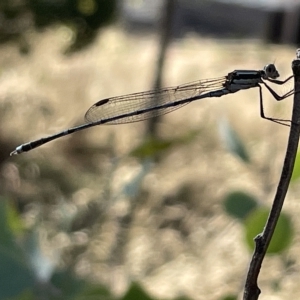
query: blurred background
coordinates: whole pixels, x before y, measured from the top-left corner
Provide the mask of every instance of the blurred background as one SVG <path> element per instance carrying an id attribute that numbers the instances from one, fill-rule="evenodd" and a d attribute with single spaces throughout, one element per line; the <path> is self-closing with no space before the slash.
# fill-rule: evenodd
<path id="1" fill-rule="evenodd" d="M 291 74 L 291 66 L 300 37 L 300 1 L 170 0 L 161 1 L 123 0 L 0 0 L 0 9 L 0 299 L 238 299 L 241 295 L 253 248 L 253 238 L 262 230 L 275 193 L 283 162 L 289 128 L 260 118 L 258 89 L 244 91 L 221 98 L 204 99 L 186 106 L 170 114 L 144 122 L 112 126 L 100 126 L 65 137 L 18 156 L 9 157 L 9 153 L 19 145 L 83 123 L 86 110 L 100 99 L 203 79 L 223 76 L 236 69 L 261 70 L 267 63 L 275 63 L 283 80 Z M 300 159 L 296 163 L 290 189 L 275 236 L 263 265 L 260 277 L 261 299 L 296 299 L 300 293 L 299 187 Z M 278 103 L 264 90 L 265 115 L 290 120 L 292 97 Z M 276 89 L 282 95 L 292 88 L 293 81 Z"/>

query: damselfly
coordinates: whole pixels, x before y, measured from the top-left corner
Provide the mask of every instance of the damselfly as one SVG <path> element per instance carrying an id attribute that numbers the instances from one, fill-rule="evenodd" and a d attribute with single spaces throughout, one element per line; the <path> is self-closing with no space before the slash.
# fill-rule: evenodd
<path id="1" fill-rule="evenodd" d="M 276 93 L 266 82 L 267 81 L 280 85 L 285 83 L 294 76 L 290 76 L 285 81 L 278 80 L 279 74 L 274 64 L 269 64 L 262 70 L 235 70 L 222 77 L 197 81 L 173 87 L 165 88 L 115 97 L 107 98 L 99 101 L 89 108 L 85 115 L 86 124 L 67 129 L 59 133 L 23 144 L 17 147 L 10 155 L 16 155 L 36 148 L 44 144 L 59 138 L 84 129 L 103 124 L 119 124 L 136 122 L 141 121 L 168 113 L 196 100 L 213 97 L 219 97 L 242 90 L 257 87 L 259 88 L 260 106 L 260 114 L 262 118 L 281 123 L 282 120 L 266 117 L 263 108 L 262 90 L 261 85 L 265 86 L 273 96 L 278 101 L 286 98 L 294 93 L 293 89 L 281 96 Z"/>

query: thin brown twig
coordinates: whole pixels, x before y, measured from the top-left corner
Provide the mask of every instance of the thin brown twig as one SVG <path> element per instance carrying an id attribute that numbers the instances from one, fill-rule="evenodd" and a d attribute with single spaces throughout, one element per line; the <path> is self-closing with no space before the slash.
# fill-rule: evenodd
<path id="1" fill-rule="evenodd" d="M 270 213 L 264 229 L 262 233 L 255 237 L 255 242 L 256 244 L 254 253 L 251 260 L 245 285 L 244 296 L 244 300 L 257 300 L 261 291 L 258 286 L 257 281 L 261 266 L 269 245 L 279 218 L 284 201 L 289 185 L 293 170 L 296 157 L 300 133 L 300 93 L 295 93 L 294 95 L 292 119 L 286 154 L 281 175 Z M 294 76 L 294 91 L 300 91 L 300 48 L 297 51 L 297 59 L 292 62 L 292 68 Z"/>

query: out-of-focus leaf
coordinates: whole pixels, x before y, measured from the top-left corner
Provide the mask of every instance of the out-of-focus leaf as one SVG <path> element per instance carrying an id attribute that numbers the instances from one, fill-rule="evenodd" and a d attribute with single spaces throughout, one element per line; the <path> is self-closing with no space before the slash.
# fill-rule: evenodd
<path id="1" fill-rule="evenodd" d="M 77 8 L 80 13 L 86 16 L 89 16 L 94 14 L 98 8 L 97 4 L 95 0 L 77 0 Z"/>
<path id="2" fill-rule="evenodd" d="M 21 227 L 20 219 L 18 219 L 18 217 L 12 206 L 8 204 L 10 203 L 3 197 L 0 197 L 0 245 L 11 249 L 15 248 L 14 235 L 14 231 L 18 231 Z"/>
<path id="3" fill-rule="evenodd" d="M 245 193 L 241 191 L 236 191 L 228 194 L 225 198 L 223 204 L 226 212 L 230 215 L 234 217 L 242 220 L 243 219 L 256 207 L 257 207 L 257 202 L 255 198 L 250 195 Z"/>
<path id="4" fill-rule="evenodd" d="M 291 221 L 289 216 L 282 212 L 279 219 L 273 236 L 267 251 L 268 254 L 278 254 L 282 252 L 288 248 L 293 238 L 294 234 Z M 253 239 L 254 239 L 256 235 L 262 232 L 269 214 L 269 211 L 265 208 L 261 208 L 253 211 L 246 219 L 244 224 L 245 236 L 246 242 L 250 249 L 253 251 L 255 247 Z"/>
<path id="5" fill-rule="evenodd" d="M 7 204 L 7 218 L 8 224 L 15 236 L 23 232 L 24 231 L 24 227 L 21 221 L 21 219 L 19 215 L 14 206 L 13 206 L 8 203 Z M 0 201 L 1 203 L 1 198 Z"/>
<path id="6" fill-rule="evenodd" d="M 160 153 L 168 149 L 173 145 L 174 145 L 175 141 L 169 140 L 164 140 L 152 138 L 148 139 L 147 139 L 141 144 L 131 151 L 130 155 L 134 156 L 138 158 L 146 158 L 151 157 Z"/>
<path id="7" fill-rule="evenodd" d="M 98 285 L 96 286 L 87 286 L 82 293 L 78 294 L 75 299 L 78 300 L 100 300 L 98 299 L 105 300 L 114 300 L 117 298 L 113 297 L 113 296 L 107 288 L 103 286 Z"/>
<path id="8" fill-rule="evenodd" d="M 219 300 L 237 300 L 238 298 L 238 296 L 236 295 L 228 295 L 224 297 Z"/>
<path id="9" fill-rule="evenodd" d="M 150 159 L 144 159 L 142 163 L 140 172 L 131 180 L 123 186 L 121 191 L 120 195 L 124 195 L 131 198 L 135 198 L 139 191 L 141 186 L 142 181 L 144 178 L 149 172 L 152 166 L 152 160 Z"/>
<path id="10" fill-rule="evenodd" d="M 143 141 L 141 144 L 131 151 L 130 155 L 142 159 L 148 158 L 160 154 L 165 151 L 176 145 L 182 144 L 186 144 L 191 141 L 198 135 L 198 131 L 192 131 L 178 138 L 172 139 L 166 140 L 168 139 L 149 138 Z"/>
<path id="11" fill-rule="evenodd" d="M 7 212 L 7 205 L 5 200 L 2 196 L 0 199 L 0 244 L 2 245 L 6 245 L 7 247 L 11 244 L 15 244 L 13 242 L 13 234 L 10 228 L 8 223 Z"/>
<path id="12" fill-rule="evenodd" d="M 9 248 L 4 248 L 1 244 L 0 249 L 0 300 L 9 298 L 10 297 L 15 297 L 26 290 L 31 290 L 34 286 L 34 277 L 27 263 L 24 254 L 23 256 L 21 250 L 18 256 L 15 250 L 11 252 Z"/>
<path id="13" fill-rule="evenodd" d="M 300 152 L 297 152 L 296 160 L 295 162 L 293 171 L 291 179 L 292 182 L 295 181 L 300 178 Z"/>
<path id="14" fill-rule="evenodd" d="M 148 295 L 141 286 L 137 283 L 132 283 L 129 289 L 125 295 L 120 299 L 123 300 L 152 300 L 153 298 Z"/>
<path id="15" fill-rule="evenodd" d="M 9 298 L 10 297 L 14 297 L 34 286 L 34 277 L 27 263 L 24 252 L 19 247 L 16 243 L 13 228 L 18 228 L 19 226 L 17 219 L 17 215 L 13 212 L 13 208 L 2 196 L 0 199 L 0 300 Z"/>
<path id="16" fill-rule="evenodd" d="M 237 156 L 245 162 L 248 163 L 250 160 L 250 158 L 242 140 L 240 138 L 236 132 L 230 125 L 227 120 L 223 119 L 219 122 L 219 132 L 225 146 L 231 153 Z"/>
<path id="17" fill-rule="evenodd" d="M 0 300 L 5 299 L 9 297 L 13 297 L 18 295 L 26 290 L 31 290 L 34 286 L 34 278 L 28 266 L 26 265 L 25 260 L 20 259 L 19 261 L 16 257 L 11 256 L 7 253 L 3 253 L 1 250 L 0 255 Z"/>
<path id="18" fill-rule="evenodd" d="M 186 296 L 181 296 L 174 299 L 175 300 L 192 300 L 192 299 Z"/>
<path id="19" fill-rule="evenodd" d="M 43 282 L 48 282 L 50 279 L 55 268 L 55 264 L 44 255 L 41 249 L 38 236 L 38 232 L 36 231 L 32 231 L 27 237 L 23 244 L 24 244 L 24 248 L 29 259 L 28 258 L 28 263 L 29 263 L 35 275 L 35 277 L 38 281 Z"/>
<path id="20" fill-rule="evenodd" d="M 16 296 L 7 298 L 4 300 L 36 300 L 36 296 L 34 295 L 33 290 L 26 290 L 20 294 L 19 294 Z"/>
<path id="21" fill-rule="evenodd" d="M 115 299 L 107 288 L 103 286 L 90 284 L 89 282 L 78 278 L 72 273 L 68 271 L 61 271 L 54 274 L 52 278 L 51 282 L 56 292 L 60 296 L 54 299 L 68 300 L 66 299 L 75 300 L 113 300 Z"/>
<path id="22" fill-rule="evenodd" d="M 87 284 L 86 282 L 76 277 L 71 272 L 65 271 L 61 271 L 53 274 L 51 281 L 51 282 L 55 287 L 58 291 L 59 294 L 61 298 L 59 299 L 74 299 L 74 297 L 80 295 L 84 290 Z"/>

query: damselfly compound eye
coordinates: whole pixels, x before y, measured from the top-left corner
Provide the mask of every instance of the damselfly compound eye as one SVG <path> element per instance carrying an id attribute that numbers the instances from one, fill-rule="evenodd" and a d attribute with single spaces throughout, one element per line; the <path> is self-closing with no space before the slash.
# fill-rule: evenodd
<path id="1" fill-rule="evenodd" d="M 265 76 L 266 76 L 272 79 L 275 79 L 279 77 L 279 74 L 274 64 L 269 64 L 264 67 Z"/>
<path id="2" fill-rule="evenodd" d="M 270 64 L 265 67 L 265 71 L 268 73 L 272 73 L 276 71 L 275 65 L 274 64 Z"/>

